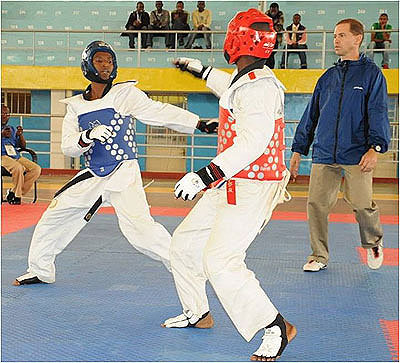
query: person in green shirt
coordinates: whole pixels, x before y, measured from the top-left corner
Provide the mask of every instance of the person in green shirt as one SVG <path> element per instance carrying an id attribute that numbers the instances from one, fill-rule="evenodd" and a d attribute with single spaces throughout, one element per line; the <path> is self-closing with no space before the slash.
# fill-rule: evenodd
<path id="1" fill-rule="evenodd" d="M 368 54 L 372 60 L 375 54 L 374 49 L 382 49 L 383 51 L 382 68 L 387 69 L 389 68 L 389 55 L 388 50 L 390 47 L 391 40 L 390 39 L 391 32 L 371 32 L 371 41 L 368 46 Z M 392 26 L 388 22 L 388 16 L 386 13 L 382 13 L 379 18 L 379 22 L 373 24 L 370 30 L 379 30 L 392 29 Z"/>

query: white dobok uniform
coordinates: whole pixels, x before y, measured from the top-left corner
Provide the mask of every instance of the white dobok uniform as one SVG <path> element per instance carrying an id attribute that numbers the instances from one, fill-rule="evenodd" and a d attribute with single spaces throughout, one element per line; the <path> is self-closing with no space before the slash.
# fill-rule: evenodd
<path id="1" fill-rule="evenodd" d="M 215 183 L 212 188 L 207 190 L 189 214 L 173 233 L 171 249 L 171 265 L 179 297 L 184 310 L 188 310 L 200 317 L 209 310 L 205 287 L 209 280 L 223 306 L 241 335 L 249 342 L 256 332 L 269 324 L 276 318 L 277 310 L 261 287 L 253 272 L 248 269 L 245 263 L 246 251 L 258 233 L 269 219 L 275 206 L 287 198 L 286 190 L 289 174 L 284 165 L 283 113 L 284 105 L 284 87 L 267 66 L 262 69 L 254 69 L 236 79 L 237 70 L 232 75 L 213 68 L 207 80 L 207 85 L 220 99 L 220 116 L 218 132 L 218 154 L 212 161 L 225 173 L 225 179 Z"/>
<path id="2" fill-rule="evenodd" d="M 135 87 L 136 82 L 131 81 L 113 85 L 106 95 L 99 99 L 87 102 L 81 94 L 61 101 L 68 105 L 62 128 L 62 149 L 65 155 L 73 157 L 84 155 L 87 168 L 81 171 L 60 190 L 42 216 L 34 232 L 29 251 L 28 270 L 44 282 L 51 283 L 55 281 L 55 258 L 72 240 L 87 223 L 91 217 L 102 204 L 109 203 L 114 207 L 118 220 L 120 229 L 131 245 L 141 252 L 157 260 L 161 260 L 168 268 L 171 237 L 168 231 L 151 217 L 144 190 L 137 158 L 137 148 L 132 117 L 150 125 L 168 127 L 178 132 L 193 133 L 200 118 L 194 114 L 175 106 L 151 100 L 145 93 Z M 82 133 L 86 130 L 102 124 L 113 127 L 113 134 L 104 144 L 96 140 L 86 147 L 80 146 L 79 141 Z"/>

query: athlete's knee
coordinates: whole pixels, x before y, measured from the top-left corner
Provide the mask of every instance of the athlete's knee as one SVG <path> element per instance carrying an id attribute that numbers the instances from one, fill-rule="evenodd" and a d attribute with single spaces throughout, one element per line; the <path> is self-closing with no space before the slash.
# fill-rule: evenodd
<path id="1" fill-rule="evenodd" d="M 190 248 L 190 243 L 188 243 L 188 239 L 186 238 L 185 238 L 184 234 L 179 232 L 179 228 L 173 233 L 172 238 L 170 250 L 170 255 L 171 263 L 178 259 L 179 260 L 183 259 L 188 260 L 192 258 L 192 248 Z"/>
<path id="2" fill-rule="evenodd" d="M 229 263 L 229 258 L 227 255 L 218 253 L 216 250 L 212 250 L 206 249 L 204 252 L 203 257 L 203 261 L 204 271 L 206 275 L 209 279 L 213 276 L 217 274 L 228 267 Z"/>

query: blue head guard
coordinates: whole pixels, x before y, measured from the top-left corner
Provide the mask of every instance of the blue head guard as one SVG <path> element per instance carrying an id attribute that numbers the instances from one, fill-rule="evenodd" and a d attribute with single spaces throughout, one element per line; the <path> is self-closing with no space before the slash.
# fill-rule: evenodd
<path id="1" fill-rule="evenodd" d="M 116 55 L 114 51 L 110 45 L 105 42 L 101 41 L 93 41 L 85 48 L 82 54 L 81 63 L 81 68 L 84 76 L 89 80 L 93 82 L 100 83 L 110 83 L 116 78 L 117 74 L 117 62 Z M 108 80 L 104 80 L 100 77 L 98 72 L 95 68 L 93 64 L 93 58 L 96 52 L 105 52 L 109 53 L 112 57 L 114 67 L 112 71 Z"/>

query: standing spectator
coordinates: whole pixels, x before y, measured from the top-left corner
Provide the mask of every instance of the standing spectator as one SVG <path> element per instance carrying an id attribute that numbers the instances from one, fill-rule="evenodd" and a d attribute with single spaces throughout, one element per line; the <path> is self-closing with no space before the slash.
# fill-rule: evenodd
<path id="1" fill-rule="evenodd" d="M 287 44 L 287 50 L 298 49 L 307 49 L 306 40 L 307 42 L 307 37 L 306 30 L 305 26 L 300 23 L 302 17 L 298 14 L 293 14 L 293 23 L 285 29 L 288 31 L 293 33 L 285 33 L 285 40 Z M 304 51 L 297 52 L 286 52 L 282 53 L 281 68 L 283 69 L 287 67 L 287 64 L 290 54 L 298 54 L 300 59 L 301 66 L 302 70 L 307 68 L 307 64 L 306 55 Z"/>
<path id="2" fill-rule="evenodd" d="M 136 7 L 136 11 L 131 13 L 125 27 L 126 30 L 147 30 L 149 26 L 150 22 L 149 14 L 144 11 L 144 2 L 138 1 Z M 129 47 L 134 50 L 135 47 L 135 42 L 134 38 L 138 36 L 137 33 L 123 33 L 123 35 L 128 34 L 129 38 Z M 147 34 L 142 34 L 141 43 L 143 48 L 147 48 Z"/>
<path id="3" fill-rule="evenodd" d="M 377 163 L 378 153 L 387 152 L 390 139 L 390 128 L 387 107 L 387 91 L 385 78 L 380 70 L 371 59 L 359 53 L 359 47 L 362 42 L 364 34 L 363 24 L 354 19 L 345 19 L 337 23 L 334 32 L 334 45 L 335 53 L 340 56 L 339 61 L 322 75 L 318 81 L 310 101 L 296 130 L 292 148 L 293 154 L 290 163 L 290 170 L 293 178 L 297 178 L 301 155 L 308 155 L 310 146 L 314 140 L 307 209 L 312 253 L 303 267 L 304 271 L 318 271 L 327 267 L 329 257 L 328 240 L 328 218 L 331 208 L 335 205 L 343 174 L 344 178 L 344 199 L 352 208 L 359 226 L 362 247 L 367 250 L 367 264 L 372 269 L 379 269 L 383 260 L 383 232 L 380 221 L 378 207 L 372 199 L 372 174 Z"/>
<path id="4" fill-rule="evenodd" d="M 155 4 L 156 9 L 150 13 L 150 22 L 149 29 L 158 31 L 165 30 L 169 30 L 170 19 L 170 15 L 168 10 L 163 10 L 163 1 L 156 1 Z M 165 41 L 165 45 L 167 48 L 171 48 L 171 43 L 170 39 L 172 34 L 164 33 Z M 153 46 L 153 38 L 156 34 L 148 34 L 148 40 L 147 44 L 151 47 Z M 161 35 L 163 34 L 158 34 Z"/>
<path id="5" fill-rule="evenodd" d="M 391 42 L 390 38 L 391 32 L 372 32 L 371 35 L 371 41 L 367 48 L 372 50 L 368 52 L 371 58 L 374 59 L 374 49 L 383 49 L 382 68 L 387 69 L 389 68 L 389 56 L 388 51 Z M 388 22 L 388 16 L 386 13 L 382 13 L 379 18 L 379 22 L 373 24 L 370 30 L 381 30 L 392 29 L 392 26 Z"/>
<path id="6" fill-rule="evenodd" d="M 183 1 L 178 1 L 176 4 L 176 10 L 172 11 L 171 14 L 171 19 L 172 29 L 175 30 L 190 30 L 190 27 L 188 23 L 189 22 L 189 18 L 190 16 L 188 12 L 184 10 L 184 5 Z M 183 33 L 179 34 L 180 33 L 177 34 L 178 42 L 179 46 L 183 46 L 184 44 L 184 39 L 188 34 Z M 172 43 L 172 47 L 175 48 L 175 36 L 173 33 L 171 43 Z"/>
<path id="7" fill-rule="evenodd" d="M 275 3 L 271 3 L 270 8 L 265 14 L 272 18 L 274 26 L 274 29 L 277 33 L 277 39 L 275 44 L 274 49 L 278 49 L 278 46 L 283 43 L 282 42 L 284 27 L 283 28 L 284 20 L 284 16 L 283 12 L 279 10 L 279 6 L 278 3 L 274 2 Z M 269 68 L 273 69 L 275 66 L 275 59 L 274 57 L 276 52 L 274 51 L 268 59 L 267 58 L 266 64 Z"/>
<path id="8" fill-rule="evenodd" d="M 193 11 L 192 16 L 193 26 L 193 30 L 198 31 L 207 31 L 211 30 L 212 15 L 211 11 L 205 8 L 205 1 L 198 1 L 197 6 L 198 10 Z M 201 37 L 201 34 L 190 33 L 188 39 L 187 43 L 185 46 L 186 49 L 191 49 L 192 46 L 195 39 Z M 206 48 L 209 49 L 211 48 L 211 37 L 210 33 L 203 33 L 204 39 L 206 44 Z"/>
<path id="9" fill-rule="evenodd" d="M 26 148 L 26 141 L 23 134 L 23 128 L 18 125 L 16 129 L 12 126 L 8 125 L 10 114 L 9 108 L 5 105 L 2 105 L 2 109 L 1 156 L 1 163 L 4 168 L 12 174 L 12 180 L 14 187 L 8 191 L 6 198 L 9 204 L 21 204 L 21 197 L 30 191 L 35 181 L 40 177 L 41 169 L 39 165 L 21 156 L 17 148 Z"/>

